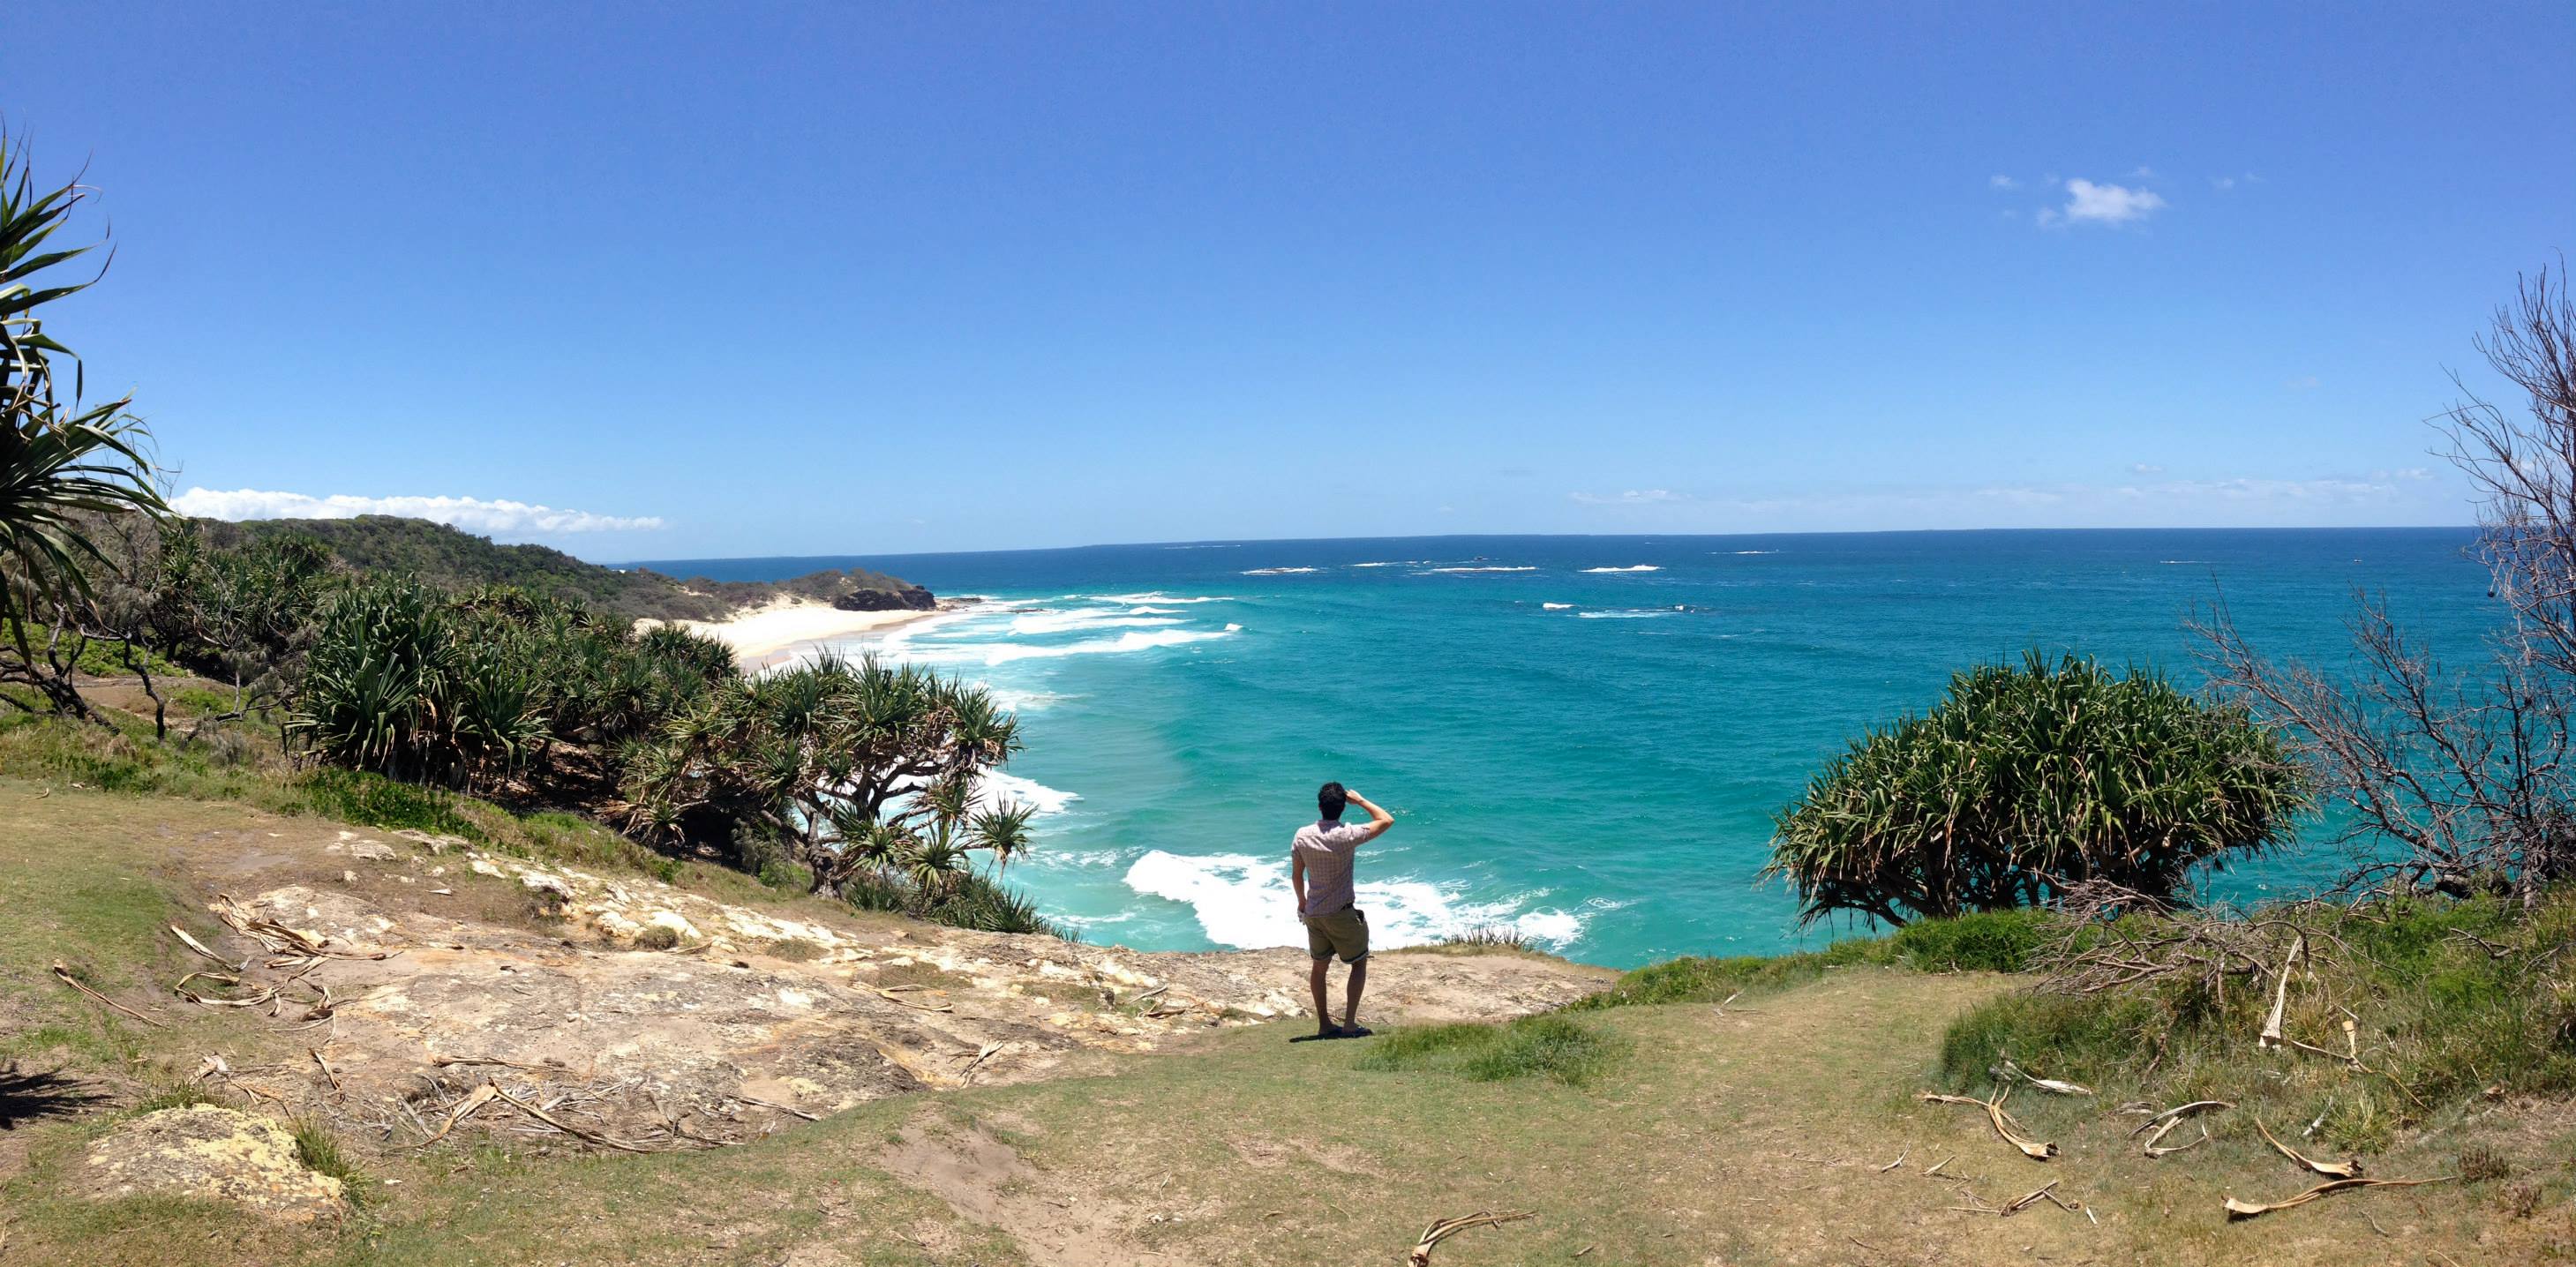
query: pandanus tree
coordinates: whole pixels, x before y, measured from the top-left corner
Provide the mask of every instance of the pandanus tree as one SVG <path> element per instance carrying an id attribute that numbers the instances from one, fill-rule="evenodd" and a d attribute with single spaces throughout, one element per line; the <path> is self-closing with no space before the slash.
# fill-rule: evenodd
<path id="1" fill-rule="evenodd" d="M 130 396 L 85 406 L 80 361 L 45 328 L 44 306 L 84 290 L 98 279 L 62 279 L 54 271 L 86 254 L 91 247 L 48 248 L 87 192 L 75 183 L 39 192 L 22 146 L 0 134 L 0 421 L 0 598 L 0 682 L 30 686 L 51 711 L 88 716 L 67 661 L 32 627 L 52 615 L 55 638 L 72 603 L 90 592 L 90 569 L 107 561 L 95 536 L 98 516 L 138 511 L 159 517 L 167 509 L 155 486 L 148 431 L 130 412 Z M 60 381 L 59 364 L 72 369 L 68 392 Z M 34 708 L 10 692 L 0 698 Z"/>
<path id="2" fill-rule="evenodd" d="M 1797 888 L 1805 921 L 1848 910 L 1889 922 L 2039 904 L 2075 882 L 2104 879 L 2153 897 L 2173 898 L 2194 866 L 2288 843 L 2296 816 L 2309 806 L 2309 779 L 2281 736 L 2236 705 L 2198 701 L 2155 673 L 2114 674 L 2089 659 L 2048 660 L 2034 651 L 2018 665 L 1984 666 L 1956 675 L 1938 706 L 1862 738 L 1826 765 L 1799 800 L 1778 815 L 1769 874 L 1784 876 Z"/>
<path id="3" fill-rule="evenodd" d="M 644 834 L 679 842 L 739 821 L 782 840 L 812 875 L 816 891 L 837 893 L 860 871 L 903 876 L 930 898 L 943 894 L 979 851 L 1004 864 L 1028 846 L 1028 808 L 984 803 L 977 796 L 982 779 L 1019 749 L 1017 722 L 982 689 L 917 668 L 827 656 L 793 668 L 723 684 L 625 756 L 629 824 Z"/>

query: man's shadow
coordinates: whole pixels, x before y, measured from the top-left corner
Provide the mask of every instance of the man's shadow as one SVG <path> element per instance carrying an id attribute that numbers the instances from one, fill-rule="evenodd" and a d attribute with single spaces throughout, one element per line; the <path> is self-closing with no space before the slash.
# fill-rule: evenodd
<path id="1" fill-rule="evenodd" d="M 23 1071 L 13 1062 L 0 1066 L 0 1130 L 15 1130 L 21 1123 L 59 1116 L 70 1116 L 106 1102 L 109 1098 L 59 1070 Z"/>

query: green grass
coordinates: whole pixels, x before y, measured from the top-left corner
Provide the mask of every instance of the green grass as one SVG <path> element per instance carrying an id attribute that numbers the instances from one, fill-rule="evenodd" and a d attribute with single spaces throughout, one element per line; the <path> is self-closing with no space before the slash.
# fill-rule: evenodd
<path id="1" fill-rule="evenodd" d="M 1679 1003 L 1721 1003 L 1734 995 L 1759 996 L 1816 981 L 1835 969 L 1865 966 L 1899 966 L 1929 972 L 1980 971 L 2012 973 L 2024 970 L 2047 937 L 2046 916 L 2036 911 L 2004 911 L 1917 922 L 1886 936 L 1838 940 L 1823 950 L 1764 956 L 1707 957 L 1687 956 L 1632 970 L 1606 991 L 1570 1005 L 1569 1010 L 1595 1010 L 1624 1006 Z"/>
<path id="2" fill-rule="evenodd" d="M 364 1203 L 369 1195 L 365 1174 L 325 1125 L 310 1117 L 298 1117 L 289 1124 L 298 1159 L 308 1169 L 342 1182 L 346 1194 L 353 1203 Z"/>
<path id="3" fill-rule="evenodd" d="M 1583 1086 L 1597 1079 L 1617 1053 L 1618 1044 L 1597 1029 L 1557 1015 L 1540 1015 L 1501 1024 L 1456 1024 L 1401 1028 L 1380 1037 L 1354 1063 L 1354 1068 L 1375 1072 L 1434 1070 L 1448 1072 L 1472 1082 L 1494 1082 L 1541 1076 L 1569 1086 Z"/>
<path id="4" fill-rule="evenodd" d="M 103 677 L 133 676 L 135 670 L 125 661 L 123 644 L 90 639 L 84 646 L 74 666 L 78 673 Z M 142 664 L 155 678 L 188 676 L 187 670 L 150 649 L 138 647 L 137 654 Z M 30 642 L 42 656 L 51 627 L 39 622 L 27 622 L 26 627 Z M 0 641 L 5 641 L 14 649 L 14 621 L 0 621 Z"/>
<path id="5" fill-rule="evenodd" d="M 292 786 L 302 796 L 303 808 L 316 815 L 358 825 L 456 835 L 479 844 L 490 843 L 490 833 L 459 809 L 460 796 L 436 788 L 401 782 L 372 773 L 322 767 L 303 776 Z"/>

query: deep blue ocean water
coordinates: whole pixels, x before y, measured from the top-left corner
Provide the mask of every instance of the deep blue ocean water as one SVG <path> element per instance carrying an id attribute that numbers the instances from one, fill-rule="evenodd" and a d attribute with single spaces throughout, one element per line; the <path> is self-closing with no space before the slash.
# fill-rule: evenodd
<path id="1" fill-rule="evenodd" d="M 1383 945 L 1489 924 L 1512 924 L 1573 958 L 1625 967 L 1681 953 L 1754 953 L 1817 942 L 1839 930 L 1798 928 L 1787 888 L 1759 881 L 1774 812 L 1798 795 L 1816 767 L 1869 726 L 1934 703 L 1954 670 L 2037 648 L 2162 669 L 2195 688 L 2201 679 L 2183 617 L 2222 594 L 2258 647 L 2327 667 L 2344 663 L 2355 589 L 2384 592 L 2401 619 L 2448 660 L 2466 661 L 2495 615 L 2465 529 L 2036 531 L 1699 537 L 1462 537 L 1112 546 L 1040 551 L 653 562 L 658 570 L 723 579 L 778 579 L 826 567 L 867 566 L 988 604 L 844 647 L 927 663 L 989 685 L 1020 711 L 1027 746 L 999 790 L 1041 805 L 1039 850 L 1009 876 L 1091 941 L 1157 950 L 1301 943 L 1285 878 L 1286 845 L 1324 779 L 1339 779 L 1391 808 L 1400 823 L 1362 862 L 1362 902 Z M 2314 844 L 2207 878 L 2212 892 L 2239 900 L 2315 888 L 2348 865 L 2339 849 Z"/>

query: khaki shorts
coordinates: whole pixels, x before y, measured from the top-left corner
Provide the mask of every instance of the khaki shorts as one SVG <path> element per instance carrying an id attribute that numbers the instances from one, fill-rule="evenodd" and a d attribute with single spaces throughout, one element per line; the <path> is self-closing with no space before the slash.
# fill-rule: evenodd
<path id="1" fill-rule="evenodd" d="M 1363 912 L 1355 907 L 1328 914 L 1303 916 L 1302 920 L 1308 932 L 1310 954 L 1314 959 L 1322 960 L 1338 954 L 1345 964 L 1357 963 L 1368 956 L 1368 929 Z"/>

